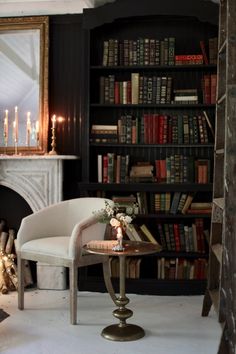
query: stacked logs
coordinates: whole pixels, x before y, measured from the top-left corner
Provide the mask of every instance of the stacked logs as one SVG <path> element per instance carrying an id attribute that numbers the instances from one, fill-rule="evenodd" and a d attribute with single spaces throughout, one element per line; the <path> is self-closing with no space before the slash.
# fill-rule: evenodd
<path id="1" fill-rule="evenodd" d="M 2 294 L 7 294 L 9 291 L 16 290 L 18 286 L 17 274 L 16 257 L 14 244 L 16 233 L 14 229 L 8 229 L 5 220 L 1 219 L 0 222 L 0 290 Z M 25 262 L 25 286 L 33 284 L 32 276 L 28 262 Z"/>

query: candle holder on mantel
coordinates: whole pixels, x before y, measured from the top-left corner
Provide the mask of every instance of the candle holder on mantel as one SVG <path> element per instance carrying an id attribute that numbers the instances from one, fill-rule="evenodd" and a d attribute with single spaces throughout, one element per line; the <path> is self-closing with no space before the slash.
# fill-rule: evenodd
<path id="1" fill-rule="evenodd" d="M 51 139 L 52 139 L 51 145 L 52 149 L 53 150 L 49 151 L 49 155 L 57 155 L 56 146 L 56 124 L 57 118 L 56 120 L 56 115 L 53 115 L 52 120 L 52 135 Z"/>
<path id="2" fill-rule="evenodd" d="M 53 148 L 49 151 L 49 155 L 57 155 L 56 146 L 56 129 L 54 125 L 51 129 L 52 131 L 51 141 L 52 139 L 51 146 Z"/>

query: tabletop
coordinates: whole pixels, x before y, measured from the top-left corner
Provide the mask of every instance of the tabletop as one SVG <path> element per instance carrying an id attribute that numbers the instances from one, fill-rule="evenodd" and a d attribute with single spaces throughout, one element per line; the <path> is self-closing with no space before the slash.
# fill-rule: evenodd
<path id="1" fill-rule="evenodd" d="M 83 249 L 89 253 L 97 254 L 101 255 L 118 256 L 137 256 L 150 254 L 158 252 L 162 249 L 161 248 L 159 244 L 155 244 L 150 242 L 134 241 L 128 241 L 124 240 L 123 243 L 124 250 L 122 251 L 114 251 L 110 248 L 97 248 L 92 247 L 88 244 L 83 246 Z M 105 243 L 110 241 L 102 241 L 105 247 L 105 244 Z"/>

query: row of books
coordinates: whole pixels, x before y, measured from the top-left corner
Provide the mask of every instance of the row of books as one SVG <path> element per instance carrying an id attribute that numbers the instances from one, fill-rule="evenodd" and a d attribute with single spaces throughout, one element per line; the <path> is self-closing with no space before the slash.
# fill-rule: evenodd
<path id="1" fill-rule="evenodd" d="M 196 193 L 190 192 L 175 192 L 149 193 L 147 198 L 147 192 L 137 192 L 135 196 L 134 194 L 128 195 L 113 195 L 111 199 L 114 201 L 116 207 L 118 207 L 119 211 L 128 214 L 132 215 L 141 214 L 151 214 L 155 213 L 160 214 L 169 214 L 173 215 L 180 214 L 196 215 L 201 214 L 208 214 L 210 217 L 212 210 L 212 201 L 206 201 L 196 200 Z M 103 197 L 107 197 L 104 194 Z"/>
<path id="2" fill-rule="evenodd" d="M 103 41 L 103 53 L 102 62 L 103 66 L 116 66 L 145 65 L 175 65 L 175 37 L 169 37 L 164 39 L 146 38 L 140 38 L 136 40 L 130 39 L 119 40 L 113 38 Z"/>
<path id="3" fill-rule="evenodd" d="M 105 76 L 101 76 L 99 80 L 99 103 L 102 104 L 199 104 L 199 94 L 197 88 L 172 89 L 175 80 L 170 76 L 158 76 L 154 75 L 150 76 L 135 73 L 131 73 L 131 79 L 120 81 L 112 74 Z M 202 76 L 202 91 L 200 96 L 204 104 L 216 104 L 216 84 L 217 78 L 216 74 L 207 74 Z"/>
<path id="4" fill-rule="evenodd" d="M 163 257 L 157 260 L 157 279 L 162 280 L 203 280 L 207 279 L 207 273 L 208 263 L 206 259 L 198 258 L 200 259 L 190 260 L 182 258 L 165 258 Z"/>
<path id="5" fill-rule="evenodd" d="M 212 202 L 193 202 L 195 194 L 194 193 L 178 192 L 170 193 L 172 192 L 164 192 L 162 193 L 154 193 L 153 196 L 154 200 L 153 202 L 154 206 L 152 208 L 155 213 L 174 214 L 172 215 L 181 214 L 209 214 L 210 216 L 212 209 Z"/>
<path id="6" fill-rule="evenodd" d="M 210 183 L 211 178 L 210 173 L 210 159 L 196 159 L 192 156 L 188 156 L 176 154 L 165 158 L 166 159 L 161 159 L 155 160 L 155 175 L 157 183 L 204 183 L 202 184 Z"/>
<path id="7" fill-rule="evenodd" d="M 191 252 L 206 253 L 206 248 L 205 233 L 208 233 L 208 230 L 204 230 L 204 224 L 202 218 L 196 218 L 191 225 L 182 223 L 157 223 L 157 233 L 163 250 L 179 252 Z"/>
<path id="8" fill-rule="evenodd" d="M 140 277 L 140 267 L 141 261 L 142 259 L 138 257 L 126 257 L 126 278 L 135 279 L 141 278 Z M 119 278 L 120 274 L 119 264 L 119 260 L 118 257 L 110 257 L 109 260 L 109 266 L 110 276 L 112 277 Z"/>
<path id="9" fill-rule="evenodd" d="M 162 280 L 192 280 L 194 279 L 199 280 L 203 280 L 207 278 L 207 260 L 200 258 L 192 260 L 181 258 L 168 258 L 162 257 L 157 259 L 157 279 Z M 140 279 L 140 273 L 141 263 L 142 259 L 137 257 L 126 257 L 126 278 L 135 279 Z M 110 257 L 109 262 L 109 266 L 110 276 L 115 278 L 119 278 L 119 261 L 118 257 Z"/>
<path id="10" fill-rule="evenodd" d="M 154 229 L 150 230 L 148 226 L 144 224 L 140 225 L 134 224 L 130 224 L 126 229 L 126 234 L 131 241 L 140 241 L 151 242 L 160 246 L 160 250 L 166 251 L 181 252 L 189 252 L 206 253 L 206 243 L 205 239 L 208 235 L 208 230 L 205 230 L 203 220 L 202 218 L 196 218 L 192 224 L 176 223 L 157 223 Z"/>
<path id="11" fill-rule="evenodd" d="M 147 163 L 136 165 L 134 164 L 130 167 L 130 155 L 118 155 L 108 152 L 107 154 L 101 155 L 102 154 L 97 155 L 97 163 L 98 183 L 130 183 L 134 182 L 138 183 L 143 182 L 172 183 L 210 183 L 211 178 L 210 173 L 210 159 L 196 159 L 192 156 L 188 156 L 176 154 L 168 156 L 164 159 L 155 160 L 155 171 L 154 169 L 154 165 Z"/>
<path id="12" fill-rule="evenodd" d="M 171 104 L 172 86 L 172 77 L 166 76 L 158 77 L 160 76 L 144 76 L 137 73 L 131 73 L 131 79 L 129 80 L 120 81 L 116 80 L 115 75 L 111 74 L 107 76 L 101 76 L 99 83 L 100 87 L 99 92 L 99 103 L 102 104 Z"/>
<path id="13" fill-rule="evenodd" d="M 103 41 L 102 66 L 118 66 L 153 65 L 185 65 L 192 64 L 190 65 L 199 64 L 217 64 L 217 52 L 218 40 L 216 37 L 208 39 L 208 43 L 202 40 L 199 43 L 199 53 L 176 54 L 175 46 L 176 42 L 175 37 L 166 37 L 162 39 L 154 38 L 148 38 L 128 39 L 120 40 L 112 38 Z"/>
<path id="14" fill-rule="evenodd" d="M 91 128 L 90 142 L 109 142 L 125 144 L 135 144 L 139 143 L 148 144 L 204 144 L 208 143 L 214 139 L 214 130 L 209 118 L 205 111 L 203 115 L 192 115 L 182 114 L 171 116 L 172 115 L 156 114 L 143 114 L 140 118 L 133 116 L 130 114 L 122 115 L 119 119 L 118 117 L 117 125 L 111 125 L 93 124 Z"/>
<path id="15" fill-rule="evenodd" d="M 189 252 L 206 253 L 206 238 L 208 237 L 209 233 L 208 229 L 205 229 L 203 219 L 201 218 L 195 218 L 191 224 L 183 223 L 167 223 L 165 222 L 156 224 L 155 228 L 150 229 L 147 225 L 130 224 L 126 229 L 126 234 L 131 241 L 140 241 L 151 242 L 160 246 L 160 250 L 166 251 L 181 252 Z"/>

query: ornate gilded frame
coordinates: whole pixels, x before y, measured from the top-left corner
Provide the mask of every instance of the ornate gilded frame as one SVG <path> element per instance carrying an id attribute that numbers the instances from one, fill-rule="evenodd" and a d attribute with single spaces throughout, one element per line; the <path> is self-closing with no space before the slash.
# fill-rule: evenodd
<path id="1" fill-rule="evenodd" d="M 0 18 L 0 31 L 9 31 L 26 30 L 39 29 L 40 35 L 40 57 L 39 98 L 39 135 L 38 146 L 33 147 L 19 146 L 18 149 L 18 153 L 27 154 L 43 154 L 47 152 L 48 146 L 48 126 L 49 122 L 48 111 L 48 64 L 49 42 L 49 20 L 48 16 L 35 16 L 31 17 Z M 13 146 L 8 146 L 7 149 L 0 146 L 0 153 L 5 151 L 8 155 L 14 153 L 15 149 Z"/>

